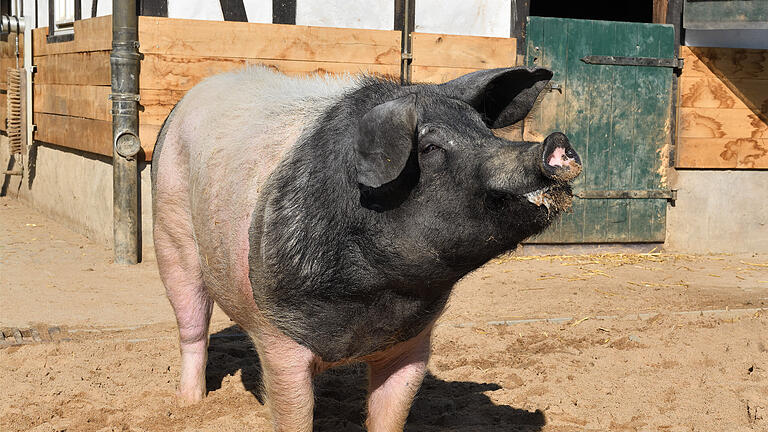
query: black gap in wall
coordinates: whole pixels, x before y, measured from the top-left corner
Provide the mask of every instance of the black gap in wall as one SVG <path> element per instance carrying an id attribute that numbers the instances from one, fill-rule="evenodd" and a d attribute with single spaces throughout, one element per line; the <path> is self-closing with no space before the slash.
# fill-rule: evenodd
<path id="1" fill-rule="evenodd" d="M 638 0 L 618 2 L 586 1 L 562 0 L 530 0 L 530 15 L 535 16 L 580 19 L 582 19 L 653 23 L 653 0 Z"/>

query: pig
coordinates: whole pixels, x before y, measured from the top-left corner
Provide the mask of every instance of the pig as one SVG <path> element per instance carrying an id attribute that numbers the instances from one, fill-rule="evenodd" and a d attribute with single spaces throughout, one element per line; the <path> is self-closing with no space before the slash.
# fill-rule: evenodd
<path id="1" fill-rule="evenodd" d="M 428 366 L 431 332 L 457 280 L 544 229 L 571 204 L 570 183 L 582 170 L 579 157 L 563 133 L 553 133 L 540 142 L 513 142 L 495 135 L 492 130 L 521 122 L 553 75 L 547 69 L 516 67 L 473 72 L 442 84 L 401 85 L 389 79 L 366 76 L 321 76 L 289 77 L 261 66 L 209 77 L 189 91 L 170 113 L 158 136 L 151 167 L 155 248 L 160 275 L 177 319 L 181 354 L 179 398 L 189 404 L 204 398 L 209 323 L 214 302 L 251 337 L 261 362 L 264 389 L 275 431 L 311 431 L 313 415 L 312 377 L 328 368 L 352 362 L 368 363 L 367 429 L 371 431 L 401 431 Z"/>

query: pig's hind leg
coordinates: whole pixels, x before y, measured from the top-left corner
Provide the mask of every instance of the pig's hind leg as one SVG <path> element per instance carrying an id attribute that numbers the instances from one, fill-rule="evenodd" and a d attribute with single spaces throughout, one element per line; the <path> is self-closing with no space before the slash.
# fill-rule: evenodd
<path id="1" fill-rule="evenodd" d="M 157 259 L 160 275 L 166 289 L 167 296 L 174 310 L 178 325 L 181 357 L 181 371 L 178 395 L 182 403 L 194 403 L 202 400 L 206 393 L 205 371 L 207 360 L 208 333 L 213 304 L 212 300 L 205 290 L 197 250 L 192 233 L 191 222 L 183 216 L 185 212 L 172 206 L 156 209 L 154 237 Z"/>

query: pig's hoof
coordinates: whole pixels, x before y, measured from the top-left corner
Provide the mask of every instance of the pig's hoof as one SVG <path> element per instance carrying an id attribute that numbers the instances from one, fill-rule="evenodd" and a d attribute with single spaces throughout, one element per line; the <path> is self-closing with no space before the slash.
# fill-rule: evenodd
<path id="1" fill-rule="evenodd" d="M 187 391 L 178 390 L 176 393 L 176 397 L 179 405 L 186 406 L 193 405 L 200 402 L 204 399 L 205 395 L 205 391 L 194 390 L 192 391 L 187 390 Z"/>

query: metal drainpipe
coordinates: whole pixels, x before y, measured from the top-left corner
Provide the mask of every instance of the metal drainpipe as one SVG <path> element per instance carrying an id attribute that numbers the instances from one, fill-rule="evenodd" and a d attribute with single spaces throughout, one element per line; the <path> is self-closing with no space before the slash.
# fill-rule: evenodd
<path id="1" fill-rule="evenodd" d="M 111 70 L 113 133 L 113 208 L 114 262 L 120 264 L 137 264 L 139 259 L 139 226 L 140 220 L 138 212 L 138 169 L 137 156 L 141 148 L 138 133 L 138 120 L 139 82 L 138 21 L 136 0 L 113 0 L 113 13 L 112 17 L 113 33 L 112 51 L 110 56 Z"/>

